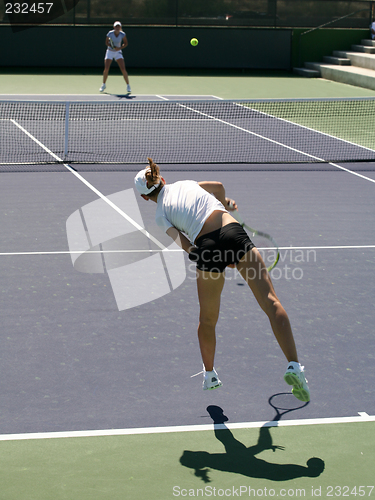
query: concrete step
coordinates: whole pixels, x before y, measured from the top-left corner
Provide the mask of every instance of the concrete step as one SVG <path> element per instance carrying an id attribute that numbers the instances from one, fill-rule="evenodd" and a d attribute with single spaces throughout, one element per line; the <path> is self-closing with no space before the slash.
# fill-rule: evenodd
<path id="1" fill-rule="evenodd" d="M 321 66 L 324 66 L 324 63 L 306 62 L 305 63 L 305 67 L 309 69 L 310 70 L 319 71 L 320 74 L 320 70 Z"/>
<path id="2" fill-rule="evenodd" d="M 320 77 L 320 71 L 306 68 L 299 68 L 295 67 L 297 68 L 293 68 L 293 73 L 298 74 L 296 75 L 302 76 L 308 78 L 316 78 Z"/>
<path id="3" fill-rule="evenodd" d="M 350 60 L 352 66 L 356 66 L 368 69 L 375 70 L 375 54 L 370 54 L 357 52 L 339 51 L 333 51 L 333 56 L 341 58 L 346 58 Z"/>
<path id="4" fill-rule="evenodd" d="M 358 52 L 362 52 L 370 54 L 375 54 L 375 47 L 371 46 L 357 45 L 352 45 L 351 48 L 353 51 Z"/>
<path id="5" fill-rule="evenodd" d="M 321 77 L 325 79 L 356 86 L 375 90 L 375 70 L 352 66 L 346 66 L 332 65 L 321 63 L 305 63 L 306 67 L 313 70 L 320 71 Z"/>
<path id="6" fill-rule="evenodd" d="M 375 40 L 369 39 L 365 39 L 361 40 L 361 45 L 368 46 L 374 46 L 375 48 Z"/>
<path id="7" fill-rule="evenodd" d="M 337 57 L 331 56 L 324 56 L 323 59 L 324 62 L 329 64 L 346 65 L 350 65 L 351 63 L 350 59 L 346 58 Z"/>

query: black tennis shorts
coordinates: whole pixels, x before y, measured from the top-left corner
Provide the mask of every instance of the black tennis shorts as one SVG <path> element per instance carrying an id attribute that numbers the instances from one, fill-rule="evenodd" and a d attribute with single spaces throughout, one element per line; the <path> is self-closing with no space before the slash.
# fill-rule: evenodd
<path id="1" fill-rule="evenodd" d="M 209 271 L 218 273 L 222 273 L 229 264 L 237 264 L 247 252 L 255 246 L 242 226 L 239 223 L 235 222 L 226 225 L 216 230 L 201 236 L 195 242 L 196 248 L 189 255 L 189 259 L 197 264 L 197 268 L 203 271 Z"/>

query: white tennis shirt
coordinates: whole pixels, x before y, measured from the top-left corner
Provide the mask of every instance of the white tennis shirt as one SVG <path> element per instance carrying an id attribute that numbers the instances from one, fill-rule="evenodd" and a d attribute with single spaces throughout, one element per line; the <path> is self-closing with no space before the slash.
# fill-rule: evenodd
<path id="1" fill-rule="evenodd" d="M 222 203 L 204 189 L 195 181 L 186 180 L 165 185 L 160 192 L 157 199 L 157 206 L 155 218 L 157 224 L 166 231 L 171 227 L 174 227 L 186 234 L 191 242 L 193 243 L 201 230 L 206 220 L 215 210 L 226 211 Z"/>
<path id="2" fill-rule="evenodd" d="M 121 47 L 123 39 L 126 35 L 125 32 L 121 31 L 120 31 L 118 36 L 116 36 L 114 30 L 112 30 L 108 32 L 106 36 L 109 38 L 111 38 L 113 42 L 115 47 Z M 112 47 L 108 47 L 109 50 L 114 50 L 110 48 Z"/>

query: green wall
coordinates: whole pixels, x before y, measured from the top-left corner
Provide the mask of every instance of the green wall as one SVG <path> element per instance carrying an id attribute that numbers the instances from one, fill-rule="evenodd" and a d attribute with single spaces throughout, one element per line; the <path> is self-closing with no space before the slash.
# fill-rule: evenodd
<path id="1" fill-rule="evenodd" d="M 138 27 L 124 27 L 130 45 L 123 51 L 128 68 L 241 68 L 264 69 L 290 69 L 291 30 L 287 29 L 212 28 Z M 105 53 L 105 37 L 111 26 L 70 27 L 66 26 L 40 26 L 13 33 L 11 27 L 0 27 L 0 66 L 76 67 L 102 67 Z M 194 37 L 198 38 L 199 42 L 198 46 L 192 47 L 189 40 Z"/>
<path id="2" fill-rule="evenodd" d="M 369 30 L 357 29 L 322 29 L 300 37 L 306 29 L 188 27 L 149 27 L 133 26 L 125 29 L 130 44 L 124 51 L 126 65 L 130 68 L 206 68 L 271 69 L 290 70 L 299 64 L 299 47 L 301 43 L 301 63 L 308 61 L 321 61 L 324 55 L 330 55 L 332 51 L 350 49 L 351 45 L 369 37 Z M 105 51 L 105 36 L 112 26 L 41 26 L 13 32 L 11 26 L 0 26 L 0 67 L 41 67 L 102 68 Z M 192 47 L 189 42 L 192 37 L 199 38 L 198 47 Z"/>

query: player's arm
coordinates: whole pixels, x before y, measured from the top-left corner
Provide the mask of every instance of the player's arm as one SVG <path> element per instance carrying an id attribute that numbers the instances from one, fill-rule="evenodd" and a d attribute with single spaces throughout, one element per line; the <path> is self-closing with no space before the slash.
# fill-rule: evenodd
<path id="1" fill-rule="evenodd" d="M 182 233 L 176 228 L 172 226 L 172 227 L 168 228 L 166 232 L 176 243 L 181 248 L 189 254 L 190 252 L 194 247 L 185 235 Z"/>
<path id="2" fill-rule="evenodd" d="M 235 202 L 229 198 L 225 198 L 225 190 L 224 186 L 221 182 L 213 181 L 203 181 L 198 183 L 201 187 L 214 196 L 223 204 L 226 209 L 232 210 L 236 210 L 237 206 Z M 232 202 L 232 206 L 229 208 L 229 202 Z"/>
<path id="3" fill-rule="evenodd" d="M 120 50 L 126 48 L 128 45 L 128 41 L 126 36 L 125 36 L 122 41 L 122 46 L 121 44 Z"/>
<path id="4" fill-rule="evenodd" d="M 105 44 L 107 47 L 110 47 L 109 41 L 109 37 L 107 35 L 106 39 Z"/>

